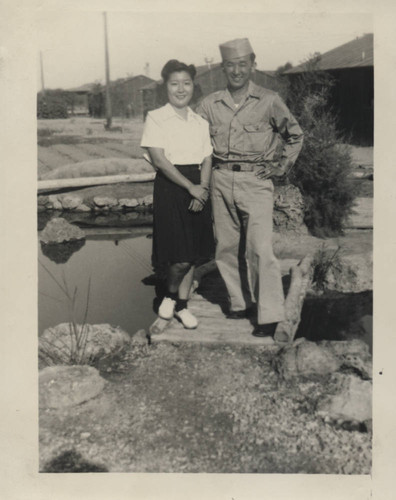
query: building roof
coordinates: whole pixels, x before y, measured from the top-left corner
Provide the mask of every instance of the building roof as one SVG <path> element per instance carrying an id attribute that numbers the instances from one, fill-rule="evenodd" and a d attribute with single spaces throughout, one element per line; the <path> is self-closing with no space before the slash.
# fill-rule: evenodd
<path id="1" fill-rule="evenodd" d="M 131 77 L 121 78 L 110 82 L 110 86 L 115 86 L 133 81 L 137 81 L 138 85 L 140 83 L 144 85 L 155 83 L 154 80 L 144 75 L 137 75 Z M 91 92 L 94 87 L 98 82 L 88 83 L 72 89 L 67 89 L 68 92 L 80 93 L 82 94 Z"/>
<path id="2" fill-rule="evenodd" d="M 321 55 L 317 68 L 319 70 L 327 70 L 348 68 L 374 66 L 373 34 L 369 33 L 355 39 L 331 50 Z M 305 71 L 306 64 L 302 64 L 294 68 L 287 70 L 284 74 L 300 73 Z"/>
<path id="3" fill-rule="evenodd" d="M 120 78 L 114 81 L 110 82 L 111 86 L 123 85 L 129 83 L 133 82 L 137 84 L 138 86 L 141 85 L 141 86 L 149 84 L 154 82 L 155 81 L 151 78 L 144 75 L 135 75 L 137 76 L 133 76 L 124 78 Z"/>
<path id="4" fill-rule="evenodd" d="M 65 90 L 68 92 L 79 93 L 81 93 L 82 94 L 91 92 L 94 86 L 98 84 L 98 82 L 94 82 L 96 83 L 89 83 L 70 89 Z"/>

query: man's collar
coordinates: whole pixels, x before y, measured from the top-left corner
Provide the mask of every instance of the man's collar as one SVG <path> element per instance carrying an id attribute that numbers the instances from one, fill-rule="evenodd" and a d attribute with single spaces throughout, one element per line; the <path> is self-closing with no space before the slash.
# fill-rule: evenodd
<path id="1" fill-rule="evenodd" d="M 246 95 L 251 97 L 258 98 L 259 100 L 260 96 L 259 87 L 250 80 L 248 84 L 247 94 Z M 218 92 L 218 96 L 216 97 L 216 101 L 220 101 L 222 100 L 226 102 L 231 96 L 230 92 L 229 92 L 228 88 L 225 89 Z"/>

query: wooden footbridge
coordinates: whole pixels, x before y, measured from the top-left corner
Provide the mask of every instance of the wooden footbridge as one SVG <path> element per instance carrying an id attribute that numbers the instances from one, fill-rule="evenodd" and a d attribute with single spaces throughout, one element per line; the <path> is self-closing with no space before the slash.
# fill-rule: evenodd
<path id="1" fill-rule="evenodd" d="M 291 267 L 291 281 L 286 300 L 286 320 L 278 325 L 275 335 L 275 340 L 269 337 L 259 338 L 252 335 L 254 324 L 253 319 L 241 319 L 235 320 L 226 318 L 227 304 L 227 292 L 224 284 L 213 261 L 200 267 L 196 271 L 194 284 L 196 288 L 189 301 L 189 308 L 199 321 L 198 327 L 193 330 L 185 329 L 181 323 L 175 318 L 169 321 L 159 318 L 149 327 L 149 337 L 152 342 L 168 341 L 179 342 L 219 343 L 226 344 L 234 343 L 252 345 L 273 345 L 277 343 L 287 343 L 293 340 L 297 329 L 302 305 L 306 291 L 311 283 L 312 277 L 312 259 L 308 257 Z M 288 274 L 283 264 L 284 274 Z"/>

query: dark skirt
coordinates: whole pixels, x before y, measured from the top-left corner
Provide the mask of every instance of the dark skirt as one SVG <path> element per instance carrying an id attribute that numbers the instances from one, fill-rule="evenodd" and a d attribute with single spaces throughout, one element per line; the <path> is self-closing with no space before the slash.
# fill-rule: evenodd
<path id="1" fill-rule="evenodd" d="M 153 217 L 153 252 L 152 259 L 154 268 L 169 263 L 188 262 L 196 264 L 200 261 L 209 259 L 214 255 L 214 241 L 210 200 L 206 202 L 202 212 L 193 212 L 188 209 L 192 198 L 188 191 L 165 177 L 161 172 L 157 172 L 154 184 Z M 174 165 L 182 174 L 194 184 L 200 184 L 200 171 L 198 165 Z"/>

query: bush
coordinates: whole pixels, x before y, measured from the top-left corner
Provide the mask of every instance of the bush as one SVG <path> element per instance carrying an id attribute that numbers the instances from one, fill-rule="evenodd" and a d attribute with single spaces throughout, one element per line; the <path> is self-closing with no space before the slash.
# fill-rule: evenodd
<path id="1" fill-rule="evenodd" d="M 319 58 L 316 56 L 306 63 L 306 72 L 297 75 L 290 78 L 287 91 L 287 102 L 291 110 L 304 132 L 304 143 L 297 161 L 289 176 L 292 183 L 299 187 L 303 195 L 305 203 L 305 221 L 312 234 L 319 236 L 332 236 L 341 234 L 346 220 L 352 212 L 354 202 L 357 192 L 353 177 L 351 175 L 353 167 L 349 147 L 345 144 L 348 140 L 338 132 L 336 127 L 337 115 L 328 105 L 330 90 L 334 82 L 328 74 L 316 69 Z"/>
<path id="2" fill-rule="evenodd" d="M 38 93 L 37 98 L 37 118 L 42 119 L 68 118 L 68 97 L 64 91 L 60 90 L 45 90 L 47 91 Z"/>

